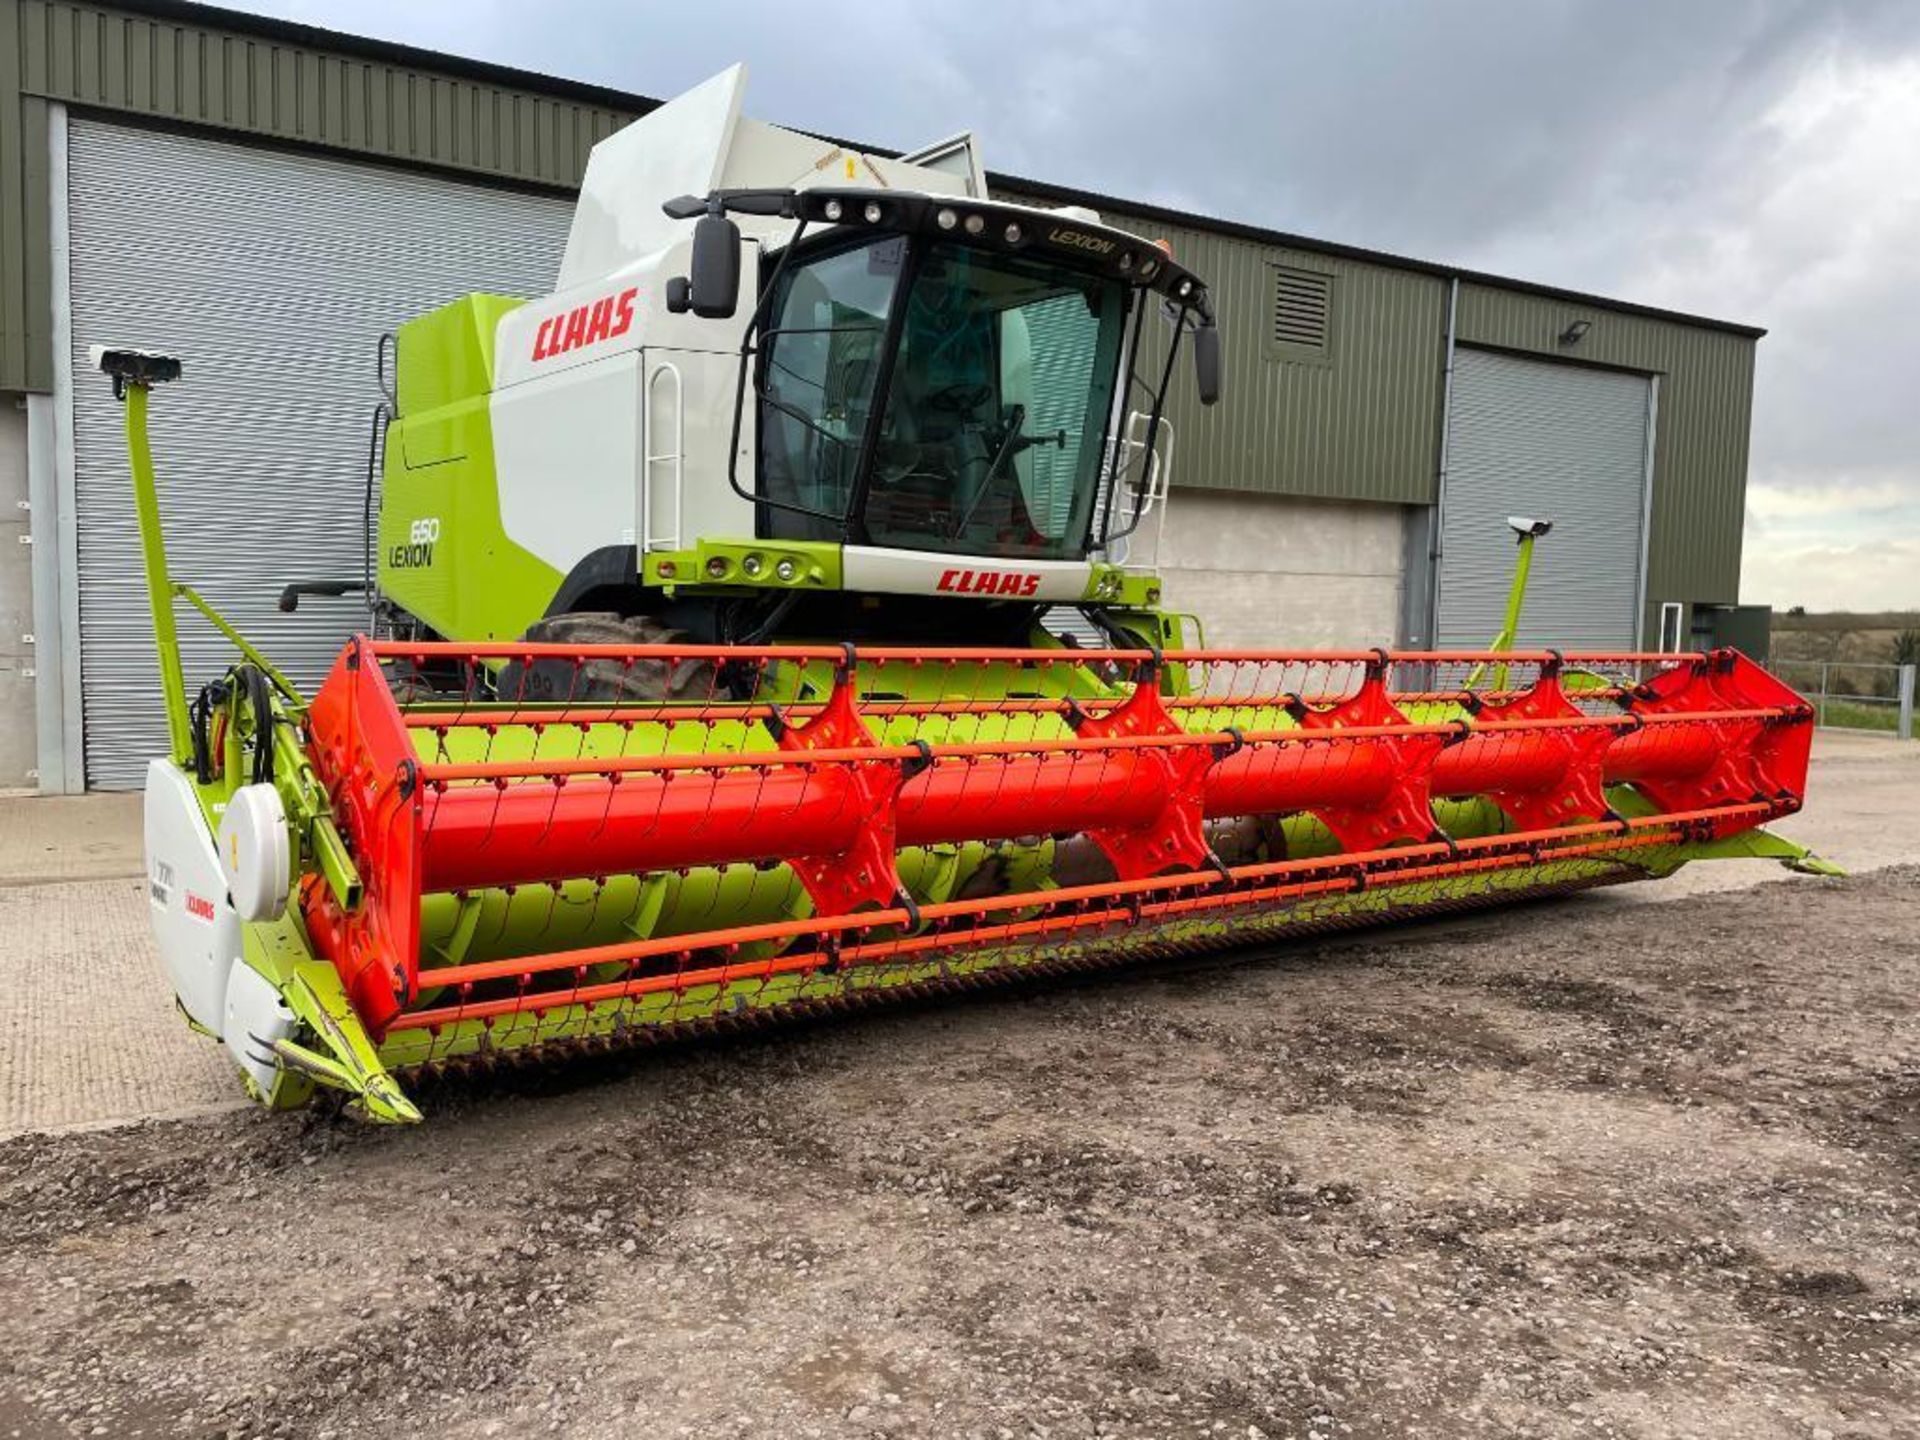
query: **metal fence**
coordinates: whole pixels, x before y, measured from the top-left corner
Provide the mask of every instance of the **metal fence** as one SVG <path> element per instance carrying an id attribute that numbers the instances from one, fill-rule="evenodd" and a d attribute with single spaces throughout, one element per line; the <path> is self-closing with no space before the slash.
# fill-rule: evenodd
<path id="1" fill-rule="evenodd" d="M 1902 739 L 1913 739 L 1916 666 L 1835 661 L 1776 660 L 1768 668 L 1816 705 L 1816 725 L 1827 728 L 1886 733 Z"/>

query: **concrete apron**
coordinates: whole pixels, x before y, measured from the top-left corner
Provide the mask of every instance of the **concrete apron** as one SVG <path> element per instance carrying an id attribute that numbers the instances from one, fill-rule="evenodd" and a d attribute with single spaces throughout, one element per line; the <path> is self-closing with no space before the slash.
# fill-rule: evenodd
<path id="1" fill-rule="evenodd" d="M 0 799 L 0 1137 L 31 1131 L 54 1131 L 235 1108 L 246 1101 L 230 1066 L 214 1044 L 189 1032 L 177 1013 L 147 921 L 138 795 L 100 794 L 81 797 Z"/>
<path id="2" fill-rule="evenodd" d="M 84 1128 L 237 1109 L 248 1103 L 221 1050 L 190 1032 L 178 1015 L 146 921 L 138 796 L 94 795 L 85 797 L 0 799 L 0 1136 Z M 1853 872 L 1920 862 L 1920 744 L 1824 732 L 1816 738 L 1809 807 L 1778 829 Z M 1695 894 L 1740 889 L 1786 876 L 1772 861 L 1697 863 L 1666 882 L 1615 887 L 1569 904 L 1655 904 Z"/>

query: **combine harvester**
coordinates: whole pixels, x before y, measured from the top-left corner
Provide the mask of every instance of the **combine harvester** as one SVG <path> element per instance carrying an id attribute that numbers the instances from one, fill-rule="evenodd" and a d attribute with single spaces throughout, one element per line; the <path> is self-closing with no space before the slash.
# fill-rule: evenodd
<path id="1" fill-rule="evenodd" d="M 403 325 L 381 354 L 386 434 L 374 576 L 289 585 L 281 604 L 366 590 L 371 621 L 309 698 L 166 569 L 146 427 L 150 389 L 181 374 L 178 359 L 124 348 L 95 352 L 123 397 L 171 739 L 147 780 L 146 833 L 153 920 L 186 1017 L 226 1045 L 254 1094 L 276 1108 L 339 1090 L 373 1120 L 419 1119 L 402 1076 L 561 1050 L 599 1049 L 683 1032 L 1654 877 L 1706 856 L 1808 857 L 1757 827 L 1800 807 L 1813 720 L 1803 700 L 1740 654 L 1277 653 L 1204 649 L 1193 620 L 1167 611 L 1143 553 L 1166 501 L 1170 438 L 1161 408 L 1185 344 L 1207 403 L 1221 390 L 1219 341 L 1206 285 L 1159 248 L 1086 213 L 991 202 L 966 137 L 903 160 L 875 158 L 740 118 L 737 69 L 663 107 L 595 147 L 554 295 L 532 303 L 475 295 Z M 234 667 L 189 699 L 175 643 L 174 605 L 185 597 L 236 645 Z"/>

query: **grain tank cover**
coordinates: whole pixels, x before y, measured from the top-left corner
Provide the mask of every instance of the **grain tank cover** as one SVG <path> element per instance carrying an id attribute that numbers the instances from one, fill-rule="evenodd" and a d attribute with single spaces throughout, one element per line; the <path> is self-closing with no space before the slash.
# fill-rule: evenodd
<path id="1" fill-rule="evenodd" d="M 685 238 L 685 226 L 661 213 L 662 203 L 677 196 L 741 188 L 867 187 L 986 198 L 984 174 L 971 135 L 961 134 L 898 160 L 860 152 L 843 145 L 745 118 L 739 113 L 748 72 L 737 64 L 599 142 L 592 150 L 556 287 L 561 292 L 619 272 Z M 749 237 L 765 239 L 786 234 L 788 221 L 741 216 L 741 228 Z"/>

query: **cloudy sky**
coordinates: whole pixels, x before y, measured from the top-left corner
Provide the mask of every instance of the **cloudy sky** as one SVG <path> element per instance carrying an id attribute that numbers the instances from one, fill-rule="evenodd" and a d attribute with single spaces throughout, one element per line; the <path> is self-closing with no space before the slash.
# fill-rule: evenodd
<path id="1" fill-rule="evenodd" d="M 991 168 L 1311 235 L 1769 327 L 1760 346 L 1743 599 L 1822 609 L 1920 608 L 1920 0 L 1190 0 L 1186 2 L 1015 0 L 877 4 L 867 0 L 643 0 L 415 0 L 237 0 L 245 9 L 666 97 L 741 59 L 753 70 L 747 108 L 759 119 L 900 148 L 971 127 L 982 139 Z"/>

